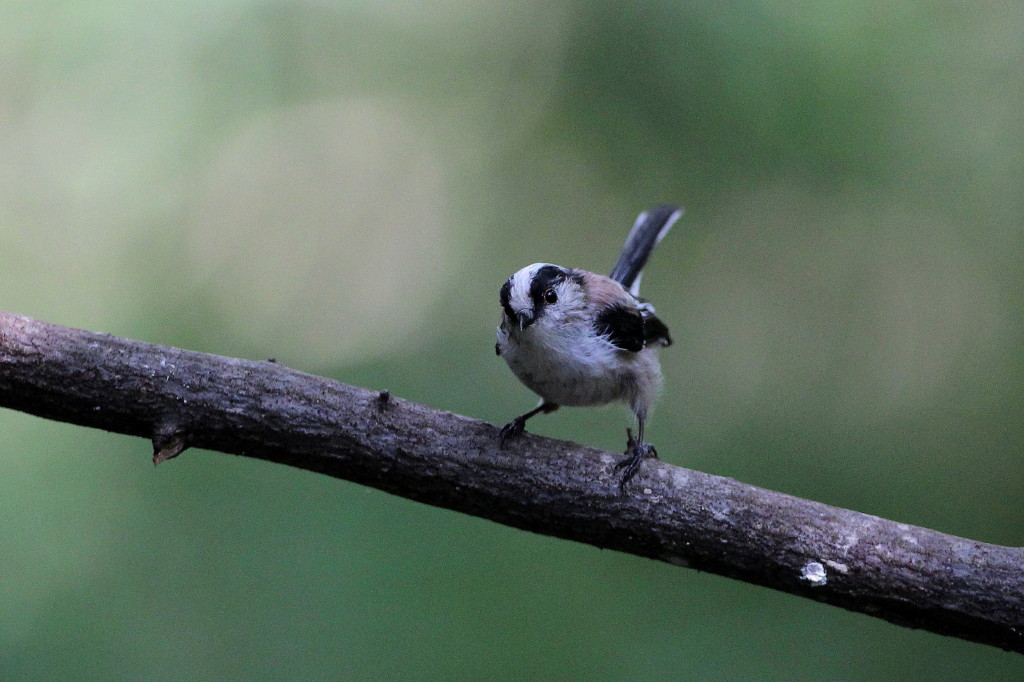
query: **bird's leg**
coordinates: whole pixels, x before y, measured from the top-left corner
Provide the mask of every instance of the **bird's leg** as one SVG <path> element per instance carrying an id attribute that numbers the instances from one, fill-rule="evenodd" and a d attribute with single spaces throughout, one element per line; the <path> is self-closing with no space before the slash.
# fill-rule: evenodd
<path id="1" fill-rule="evenodd" d="M 547 414 L 557 410 L 559 405 L 542 401 L 536 408 L 515 418 L 504 426 L 500 431 L 500 442 L 503 447 L 507 440 L 519 436 L 524 430 L 526 421 L 530 418 L 541 413 Z"/>
<path id="2" fill-rule="evenodd" d="M 653 445 L 643 443 L 644 427 L 644 417 L 638 417 L 638 435 L 634 441 L 631 429 L 627 429 L 627 449 L 625 453 L 627 457 L 619 461 L 614 467 L 616 471 L 623 469 L 623 474 L 620 483 L 620 491 L 625 492 L 626 485 L 636 474 L 641 464 L 645 459 L 658 457 L 657 452 Z"/>

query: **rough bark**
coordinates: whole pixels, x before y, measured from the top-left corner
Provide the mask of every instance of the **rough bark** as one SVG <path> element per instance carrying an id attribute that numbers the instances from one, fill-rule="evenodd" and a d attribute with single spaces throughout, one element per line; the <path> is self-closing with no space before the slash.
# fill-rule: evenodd
<path id="1" fill-rule="evenodd" d="M 0 313 L 0 405 L 47 418 L 146 438 L 152 441 L 157 464 L 193 446 L 281 463 L 368 485 L 394 494 L 524 529 L 715 573 L 879 617 L 898 624 L 1024 652 L 1024 549 L 982 543 L 798 498 L 652 460 L 645 463 L 626 494 L 620 494 L 612 466 L 620 455 L 527 434 L 501 450 L 494 425 L 307 374 L 268 361 L 257 362 L 216 356 L 118 338 Z"/>

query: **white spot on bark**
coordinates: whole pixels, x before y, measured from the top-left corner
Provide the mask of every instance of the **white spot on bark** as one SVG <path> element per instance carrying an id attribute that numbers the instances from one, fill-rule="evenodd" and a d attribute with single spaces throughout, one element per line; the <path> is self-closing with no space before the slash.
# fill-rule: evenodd
<path id="1" fill-rule="evenodd" d="M 801 574 L 801 579 L 808 581 L 813 587 L 824 586 L 827 582 L 827 576 L 825 567 L 819 562 L 810 562 L 803 567 Z"/>

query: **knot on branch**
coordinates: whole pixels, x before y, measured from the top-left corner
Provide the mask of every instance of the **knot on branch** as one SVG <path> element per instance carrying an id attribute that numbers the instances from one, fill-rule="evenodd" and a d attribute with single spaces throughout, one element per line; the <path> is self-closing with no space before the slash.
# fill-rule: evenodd
<path id="1" fill-rule="evenodd" d="M 165 461 L 176 457 L 189 447 L 189 438 L 187 430 L 183 427 L 170 423 L 165 423 L 158 426 L 152 438 L 153 450 L 153 455 L 152 459 L 155 466 Z"/>

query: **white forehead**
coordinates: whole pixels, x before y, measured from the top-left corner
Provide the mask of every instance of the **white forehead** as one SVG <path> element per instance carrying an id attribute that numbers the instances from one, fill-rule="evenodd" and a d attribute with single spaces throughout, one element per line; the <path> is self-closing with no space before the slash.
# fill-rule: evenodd
<path id="1" fill-rule="evenodd" d="M 553 265 L 549 263 L 534 263 L 523 268 L 516 272 L 511 278 L 510 299 L 510 303 L 515 310 L 525 310 L 532 309 L 533 303 L 530 294 L 531 282 L 538 271 L 542 268 Z"/>
<path id="2" fill-rule="evenodd" d="M 522 289 L 529 290 L 530 284 L 537 272 L 543 268 L 548 266 L 559 267 L 549 263 L 534 263 L 523 268 L 516 272 L 512 277 L 512 286 L 513 290 L 518 289 Z"/>

